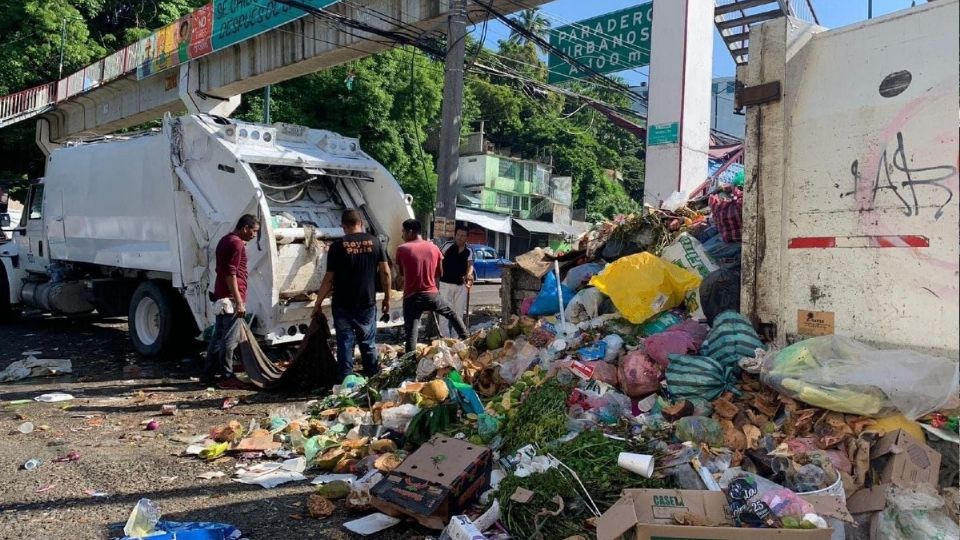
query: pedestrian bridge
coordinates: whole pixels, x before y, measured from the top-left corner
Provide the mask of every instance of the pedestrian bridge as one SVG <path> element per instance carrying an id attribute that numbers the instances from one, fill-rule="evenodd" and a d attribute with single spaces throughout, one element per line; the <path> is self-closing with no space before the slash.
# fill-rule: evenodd
<path id="1" fill-rule="evenodd" d="M 61 143 L 73 137 L 107 134 L 159 118 L 165 113 L 200 112 L 227 116 L 239 105 L 242 94 L 389 49 L 397 44 L 373 32 L 350 29 L 325 18 L 310 16 L 274 0 L 258 0 L 246 3 L 230 0 L 214 0 L 201 9 L 160 30 L 147 39 L 120 50 L 63 79 L 0 97 L 0 128 L 29 119 L 38 119 L 38 141 L 42 146 Z M 327 6 L 326 11 L 386 32 L 399 32 L 407 35 L 445 33 L 451 0 L 303 0 L 303 4 L 315 7 Z M 484 0 L 498 12 L 505 13 L 536 7 L 547 0 Z M 468 19 L 475 24 L 492 16 L 478 2 L 468 2 Z M 274 21 L 290 21 L 262 32 Z M 249 11 L 261 9 L 254 20 Z"/>

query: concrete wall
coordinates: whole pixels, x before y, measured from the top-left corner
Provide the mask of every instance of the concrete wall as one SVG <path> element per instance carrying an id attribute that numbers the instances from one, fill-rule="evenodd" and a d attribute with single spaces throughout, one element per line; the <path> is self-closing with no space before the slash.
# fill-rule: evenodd
<path id="1" fill-rule="evenodd" d="M 958 114 L 958 0 L 942 1 L 832 31 L 811 34 L 800 21 L 774 20 L 751 32 L 751 59 L 747 67 L 746 86 L 781 80 L 783 97 L 778 101 L 749 108 L 744 219 L 743 308 L 784 342 L 805 333 L 798 322 L 807 310 L 827 313 L 814 318 L 833 319 L 834 333 L 880 344 L 935 350 L 949 356 L 957 356 L 960 319 L 958 224 L 960 220 Z"/>

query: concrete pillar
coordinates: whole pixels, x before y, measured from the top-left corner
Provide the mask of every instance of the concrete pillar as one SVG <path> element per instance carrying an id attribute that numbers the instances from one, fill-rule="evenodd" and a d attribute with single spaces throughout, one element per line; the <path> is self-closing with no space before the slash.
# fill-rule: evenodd
<path id="1" fill-rule="evenodd" d="M 199 62 L 192 61 L 185 64 L 181 64 L 179 68 L 178 90 L 180 98 L 190 114 L 209 114 L 218 116 L 229 117 L 241 103 L 241 95 L 230 96 L 225 98 L 206 94 L 200 91 Z"/>
<path id="2" fill-rule="evenodd" d="M 644 200 L 655 207 L 677 190 L 687 194 L 706 180 L 710 130 L 714 4 L 712 0 L 655 0 L 653 8 L 646 164 Z"/>

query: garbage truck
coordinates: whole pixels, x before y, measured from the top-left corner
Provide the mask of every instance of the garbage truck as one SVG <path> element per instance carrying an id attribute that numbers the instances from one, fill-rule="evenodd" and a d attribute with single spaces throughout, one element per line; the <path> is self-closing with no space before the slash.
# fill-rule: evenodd
<path id="1" fill-rule="evenodd" d="M 746 141 L 741 308 L 777 346 L 812 336 L 830 334 L 843 335 L 886 348 L 909 348 L 953 358 L 960 356 L 960 285 L 960 245 L 956 236 L 960 219 L 958 109 L 960 94 L 958 65 L 960 1 L 937 1 L 830 31 L 792 19 L 776 19 L 751 28 L 749 62 L 738 70 L 740 102 L 746 109 Z"/>
<path id="2" fill-rule="evenodd" d="M 14 315 L 24 307 L 61 315 L 96 313 L 108 317 L 127 316 L 130 337 L 137 352 L 148 357 L 167 353 L 211 327 L 215 318 L 209 295 L 215 280 L 215 247 L 222 237 L 232 231 L 242 214 L 259 216 L 262 232 L 248 244 L 248 309 L 254 334 L 268 346 L 300 341 L 307 332 L 324 272 L 328 245 L 344 234 L 339 221 L 344 208 L 359 209 L 369 232 L 378 236 L 390 255 L 401 242 L 401 223 L 412 216 L 411 199 L 387 170 L 362 150 L 358 140 L 327 131 L 286 124 L 262 125 L 209 115 L 165 116 L 160 129 L 68 143 L 50 152 L 44 176 L 30 187 L 25 209 L 11 241 L 0 245 L 0 317 Z M 391 325 L 403 322 L 397 291 L 378 291 L 378 295 L 392 294 Z"/>

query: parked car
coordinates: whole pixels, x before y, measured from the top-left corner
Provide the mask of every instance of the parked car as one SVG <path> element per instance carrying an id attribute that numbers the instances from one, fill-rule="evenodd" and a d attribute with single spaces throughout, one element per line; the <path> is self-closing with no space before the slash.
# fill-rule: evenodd
<path id="1" fill-rule="evenodd" d="M 501 279 L 501 265 L 510 264 L 510 260 L 503 257 L 493 248 L 487 245 L 475 244 L 468 245 L 474 251 L 474 265 L 475 279 L 480 280 Z"/>

